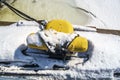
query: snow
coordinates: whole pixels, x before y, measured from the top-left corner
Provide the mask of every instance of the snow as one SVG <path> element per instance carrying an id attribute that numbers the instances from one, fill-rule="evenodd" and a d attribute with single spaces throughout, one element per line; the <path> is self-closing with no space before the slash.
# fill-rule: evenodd
<path id="1" fill-rule="evenodd" d="M 119 22 L 120 20 L 120 15 L 119 17 L 120 12 L 120 8 L 119 10 L 120 4 L 119 6 L 120 2 L 119 0 L 91 0 L 93 1 L 89 0 L 75 0 L 78 7 L 84 8 L 85 9 L 91 12 L 97 16 L 99 20 L 100 20 L 106 24 L 104 25 L 101 24 L 103 23 L 98 23 L 98 20 L 96 23 L 96 20 L 90 21 L 93 22 L 89 24 L 94 25 L 98 25 L 95 27 L 106 28 L 115 29 L 119 29 L 120 31 L 120 26 L 119 28 L 120 24 Z"/>
<path id="2" fill-rule="evenodd" d="M 14 59 L 14 54 L 16 49 L 22 44 L 26 44 L 26 38 L 30 33 L 35 32 L 40 29 L 38 28 L 40 27 L 32 26 L 28 26 L 30 27 L 24 26 L 19 26 L 17 27 L 13 25 L 13 26 L 0 27 L 0 32 L 1 30 L 0 34 L 1 36 L 0 37 L 0 41 L 1 47 L 0 45 L 0 50 L 1 54 L 0 52 L 0 58 L 3 59 L 7 59 L 11 60 Z"/>
<path id="3" fill-rule="evenodd" d="M 95 78 L 101 78 L 108 77 L 106 78 L 113 77 L 114 71 L 115 69 L 120 68 L 120 46 L 119 48 L 120 42 L 120 36 L 111 34 L 103 34 L 94 32 L 97 30 L 93 29 L 89 29 L 93 31 L 92 32 L 88 32 L 80 31 L 81 32 L 76 31 L 75 33 L 77 33 L 91 41 L 94 47 L 92 53 L 93 54 L 90 60 L 83 65 L 82 64 L 74 65 L 73 64 L 77 61 L 69 63 L 71 65 L 72 63 L 71 69 L 66 71 L 50 71 L 52 70 L 39 71 L 36 73 L 41 74 L 52 74 L 55 76 L 59 76 L 64 79 L 69 76 L 76 79 L 82 77 L 80 78 L 85 79 L 85 77 L 90 78 L 88 77 Z M 29 62 L 33 61 L 31 57 L 26 57 L 23 55 L 19 54 L 21 48 L 18 47 L 22 44 L 25 44 L 26 46 L 26 38 L 30 33 L 37 32 L 39 29 L 38 24 L 37 24 L 34 22 L 24 22 L 26 23 L 25 25 L 20 22 L 17 24 L 21 26 L 16 26 L 16 24 L 14 24 L 10 26 L 5 26 L 7 27 L 1 26 L 0 29 L 0 59 L 5 60 L 13 60 L 15 59 L 20 60 L 24 60 Z M 107 28 L 120 30 L 120 25 L 119 20 L 120 22 L 120 15 L 119 17 L 120 11 L 119 9 L 120 5 L 119 6 L 120 1 L 118 0 L 91 0 L 93 1 L 89 0 L 85 1 L 86 0 L 76 0 L 76 3 L 78 7 L 81 7 L 90 11 L 96 15 L 97 17 L 97 19 L 93 17 L 92 18 L 86 25 L 87 26 L 95 26 L 99 28 Z M 12 66 L 12 67 L 7 69 L 6 66 L 5 68 L 6 70 L 4 71 L 8 71 L 14 68 L 14 66 Z M 75 27 L 81 27 L 78 25 L 72 25 Z M 4 68 L 5 67 L 0 67 L 0 68 L 4 70 Z M 102 69 L 107 71 L 106 72 L 102 71 Z M 31 74 L 34 73 L 32 70 Z M 27 71 L 22 71 L 23 73 Z M 89 70 L 93 70 L 93 74 L 92 71 Z M 87 70 L 89 71 L 84 71 Z M 20 72 L 19 70 L 18 73 Z M 30 72 L 29 70 L 28 73 Z"/>
<path id="4" fill-rule="evenodd" d="M 69 75 L 72 77 L 75 77 L 80 78 L 78 77 L 83 76 L 88 75 L 85 73 L 84 75 L 81 73 L 83 72 L 78 70 L 93 70 L 93 71 L 98 70 L 109 70 L 107 69 L 113 70 L 119 68 L 120 64 L 120 46 L 119 48 L 120 42 L 120 36 L 109 34 L 102 34 L 94 32 L 77 31 L 74 33 L 77 33 L 82 36 L 86 37 L 87 39 L 91 41 L 94 46 L 92 53 L 93 54 L 90 60 L 83 65 L 81 64 L 74 65 L 77 63 L 81 62 L 81 60 L 74 60 L 65 64 L 71 66 L 71 69 L 67 71 L 61 71 L 60 74 L 59 73 L 59 71 L 51 71 L 45 70 L 47 71 L 42 71 L 38 72 L 39 74 L 43 73 L 44 74 L 48 74 L 60 75 L 62 74 L 62 76 Z M 40 26 L 16 26 L 16 23 L 12 25 L 4 27 L 0 27 L 0 45 L 1 43 L 0 50 L 0 59 L 6 60 L 4 59 L 11 60 L 20 60 L 28 62 L 33 62 L 33 58 L 31 57 L 27 57 L 20 53 L 22 48 L 25 49 L 24 45 L 26 45 L 26 40 L 27 36 L 31 33 L 34 33 L 40 30 L 39 27 Z M 41 58 L 35 58 L 38 59 L 38 64 L 43 65 L 40 67 L 43 67 L 47 69 L 51 69 L 51 67 L 55 64 L 63 65 L 63 62 L 59 61 L 59 62 L 54 61 L 56 60 L 51 60 L 51 61 L 55 63 L 51 63 L 49 62 L 50 60 L 45 60 Z M 10 72 L 12 67 L 5 70 L 4 67 L 2 67 L 0 68 L 6 71 Z M 80 27 L 76 25 L 72 25 L 75 27 Z M 17 70 L 19 74 L 21 71 L 22 70 L 18 71 L 18 68 Z M 24 73 L 25 73 L 24 69 L 22 72 Z M 89 76 L 91 73 L 91 71 L 90 71 Z M 95 72 L 93 75 L 96 75 Z M 39 57 L 41 56 L 36 56 Z M 12 71 L 13 73 L 13 68 Z M 111 74 L 113 73 L 108 73 Z M 103 74 L 106 75 L 108 74 Z M 90 76 L 93 77 L 92 75 Z"/>
<path id="5" fill-rule="evenodd" d="M 83 66 L 80 67 L 79 65 L 79 68 L 90 69 L 112 69 L 119 68 L 120 64 L 120 58 L 119 60 L 120 55 L 119 52 L 120 54 L 119 48 L 120 50 L 119 44 L 120 46 L 120 37 L 115 35 L 111 35 L 103 34 L 94 33 L 94 34 L 90 32 L 89 33 L 81 32 L 81 36 L 82 35 L 89 39 L 94 45 L 93 55 L 90 61 L 85 64 L 83 68 Z"/>

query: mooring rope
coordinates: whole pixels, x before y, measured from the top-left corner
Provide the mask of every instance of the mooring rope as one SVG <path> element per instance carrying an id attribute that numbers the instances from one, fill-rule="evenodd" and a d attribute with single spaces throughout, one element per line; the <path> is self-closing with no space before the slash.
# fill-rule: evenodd
<path id="1" fill-rule="evenodd" d="M 29 21 L 31 20 L 37 22 L 38 24 L 38 21 L 34 18 L 33 18 L 26 14 L 15 8 L 10 5 L 6 2 L 4 1 L 6 0 L 0 0 L 0 2 L 4 4 L 5 5 L 16 14 L 22 18 Z M 40 23 L 39 22 L 39 24 L 40 24 Z"/>

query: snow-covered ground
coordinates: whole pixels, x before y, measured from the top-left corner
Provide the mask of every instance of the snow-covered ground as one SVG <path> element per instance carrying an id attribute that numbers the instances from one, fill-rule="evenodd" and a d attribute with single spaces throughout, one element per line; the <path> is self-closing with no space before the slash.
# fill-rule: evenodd
<path id="1" fill-rule="evenodd" d="M 93 54 L 90 60 L 83 65 L 79 64 L 77 65 L 73 65 L 70 70 L 64 71 L 54 71 L 52 70 L 38 71 L 37 74 L 51 74 L 51 76 L 46 77 L 42 77 L 45 79 L 57 77 L 57 79 L 77 79 L 82 78 L 80 79 L 99 78 L 109 78 L 114 79 L 114 74 L 115 70 L 120 68 L 120 46 L 119 48 L 120 42 L 120 36 L 111 34 L 102 34 L 94 32 L 86 32 L 80 31 L 82 32 L 75 32 L 85 37 L 88 39 L 93 43 L 94 47 L 92 53 Z M 93 13 L 98 17 L 96 18 L 93 17 L 93 16 L 88 20 L 89 22 L 83 25 L 97 26 L 95 27 L 103 28 L 107 28 L 113 29 L 120 30 L 120 25 L 119 20 L 120 22 L 120 15 L 119 17 L 120 11 L 119 9 L 120 5 L 119 6 L 120 1 L 118 0 L 102 0 L 98 1 L 94 0 L 90 1 L 91 0 L 84 1 L 86 0 L 76 0 L 76 3 L 78 7 L 81 7 Z M 24 58 L 22 54 L 21 56 L 23 57 L 17 56 L 18 54 L 19 53 L 15 53 L 19 51 L 19 46 L 22 44 L 26 44 L 26 38 L 28 34 L 38 31 L 40 29 L 36 26 L 19 26 L 17 27 L 14 25 L 10 26 L 4 27 L 0 27 L 0 59 L 6 59 L 10 60 L 19 59 L 25 59 L 29 61 L 31 59 L 30 57 L 26 58 Z M 9 71 L 9 69 L 6 69 L 6 71 Z M 20 71 L 21 73 L 23 72 L 24 74 L 24 71 Z M 29 70 L 28 73 L 31 73 Z M 31 72 L 34 73 L 36 72 Z M 76 26 L 75 24 L 74 26 Z M 13 66 L 12 68 L 14 68 Z M 34 78 L 33 76 L 32 78 Z M 13 69 L 12 70 L 13 72 Z M 38 80 L 38 77 L 37 78 Z"/>
<path id="2" fill-rule="evenodd" d="M 114 71 L 115 70 L 119 68 L 120 64 L 120 50 L 119 52 L 120 46 L 119 48 L 120 42 L 120 37 L 116 35 L 108 34 L 102 34 L 94 32 L 84 32 L 80 31 L 82 32 L 75 32 L 85 37 L 88 39 L 93 43 L 94 47 L 92 53 L 93 54 L 91 58 L 88 62 L 83 65 L 81 64 L 75 65 L 76 62 L 81 62 L 79 61 L 71 62 L 71 69 L 67 71 L 61 71 L 62 74 L 59 73 L 59 71 L 40 71 L 36 73 L 41 74 L 48 74 L 52 73 L 53 74 L 58 75 L 58 74 L 63 76 L 64 75 L 70 75 L 71 79 L 73 77 L 80 78 L 81 76 L 84 78 L 87 78 L 83 76 L 87 76 L 88 72 L 89 74 L 89 77 L 95 77 L 99 78 L 99 77 L 103 78 L 101 77 L 103 76 L 93 76 L 97 74 L 93 72 L 93 74 L 94 75 L 90 75 L 92 72 L 90 71 L 87 72 L 83 74 L 82 72 L 84 72 L 84 70 L 90 70 L 96 71 L 103 70 L 114 70 L 110 73 L 105 72 L 104 76 L 109 77 L 107 76 L 111 77 L 114 75 L 112 75 Z M 39 28 L 38 26 L 16 26 L 15 24 L 10 26 L 5 27 L 1 27 L 0 30 L 1 31 L 0 34 L 1 34 L 0 39 L 0 45 L 1 43 L 0 50 L 0 59 L 14 60 L 20 60 L 27 61 L 29 62 L 33 60 L 31 57 L 27 57 L 21 54 L 20 55 L 20 50 L 19 46 L 22 44 L 26 44 L 26 37 L 32 32 L 36 32 L 40 29 Z M 51 63 L 47 64 L 44 65 L 50 67 Z M 48 61 L 40 61 L 40 64 L 46 62 Z M 9 73 L 9 69 L 10 68 L 6 69 Z M 99 74 L 103 73 L 100 71 Z M 12 68 L 12 72 L 14 71 Z M 57 62 L 56 64 L 58 64 Z M 81 71 L 82 69 L 83 71 Z M 75 28 L 75 25 L 74 26 Z M 1 68 L 2 70 L 2 67 Z M 23 72 L 24 74 L 24 71 Z"/>
<path id="3" fill-rule="evenodd" d="M 119 22 L 120 18 L 119 13 L 120 15 L 120 9 L 119 11 L 120 5 L 119 6 L 120 2 L 119 0 L 103 0 L 97 1 L 99 0 L 91 0 L 93 1 L 89 0 L 85 1 L 87 0 L 76 0 L 77 7 L 78 5 L 80 7 L 88 10 L 97 16 L 98 19 L 105 23 L 105 26 L 104 27 L 102 26 L 100 27 L 105 28 L 106 26 L 106 28 L 119 29 L 120 31 L 120 23 Z M 91 25 L 93 25 L 92 23 Z"/>

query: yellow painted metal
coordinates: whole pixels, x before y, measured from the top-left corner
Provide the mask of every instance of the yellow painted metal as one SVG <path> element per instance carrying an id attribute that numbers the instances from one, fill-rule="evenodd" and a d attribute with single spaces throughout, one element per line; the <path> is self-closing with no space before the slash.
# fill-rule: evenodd
<path id="1" fill-rule="evenodd" d="M 46 27 L 44 28 L 48 30 L 49 29 L 53 29 L 59 32 L 69 33 L 73 33 L 74 31 L 73 27 L 71 23 L 65 20 L 53 20 L 49 21 Z"/>
<path id="2" fill-rule="evenodd" d="M 75 38 L 68 46 L 68 50 L 72 52 L 83 52 L 87 51 L 88 47 L 88 40 L 86 38 L 79 36 L 75 37 Z"/>

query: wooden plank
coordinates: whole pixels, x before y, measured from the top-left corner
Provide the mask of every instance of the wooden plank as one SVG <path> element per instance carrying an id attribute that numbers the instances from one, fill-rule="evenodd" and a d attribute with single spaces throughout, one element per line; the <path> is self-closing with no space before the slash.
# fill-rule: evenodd
<path id="1" fill-rule="evenodd" d="M 98 33 L 110 34 L 119 35 L 120 37 L 120 30 L 107 29 L 104 29 L 96 28 Z"/>
<path id="2" fill-rule="evenodd" d="M 16 22 L 10 22 L 4 21 L 0 21 L 0 26 L 7 26 L 14 23 Z"/>
<path id="3" fill-rule="evenodd" d="M 120 30 L 110 29 L 106 29 L 98 28 L 94 26 L 86 26 L 90 28 L 96 29 L 97 34 L 98 33 L 109 34 L 120 35 Z"/>

